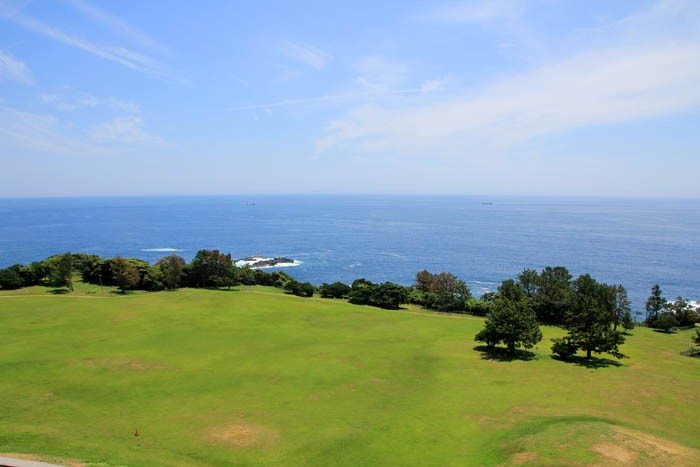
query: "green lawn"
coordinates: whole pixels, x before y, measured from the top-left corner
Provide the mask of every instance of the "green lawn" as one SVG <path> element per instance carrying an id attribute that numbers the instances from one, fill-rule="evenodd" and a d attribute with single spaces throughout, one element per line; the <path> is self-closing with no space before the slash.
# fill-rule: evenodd
<path id="1" fill-rule="evenodd" d="M 550 358 L 549 339 L 563 333 L 557 328 L 543 328 L 545 338 L 531 360 L 490 358 L 474 348 L 473 336 L 482 327 L 482 319 L 409 310 L 391 312 L 329 300 L 292 297 L 270 288 L 255 287 L 229 291 L 189 290 L 125 295 L 78 283 L 74 294 L 51 294 L 51 289 L 32 287 L 0 300 L 0 453 L 27 453 L 43 459 L 73 459 L 88 464 L 146 466 L 171 465 L 336 465 L 359 466 L 398 465 L 626 465 L 695 465 L 700 457 L 700 360 L 678 354 L 690 345 L 690 331 L 667 335 L 637 328 L 621 350 L 630 357 L 617 366 L 561 362 Z"/>

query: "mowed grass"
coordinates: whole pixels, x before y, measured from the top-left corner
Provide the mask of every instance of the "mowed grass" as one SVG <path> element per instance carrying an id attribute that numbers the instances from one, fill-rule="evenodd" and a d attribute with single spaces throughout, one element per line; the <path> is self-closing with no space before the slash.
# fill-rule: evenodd
<path id="1" fill-rule="evenodd" d="M 474 336 L 482 326 L 482 319 L 409 310 L 392 312 L 330 300 L 298 298 L 260 287 L 228 291 L 188 290 L 123 296 L 81 284 L 73 294 L 0 298 L 0 453 L 27 453 L 42 459 L 72 460 L 86 464 L 145 466 L 178 465 L 526 465 L 697 465 L 700 454 L 700 360 L 678 354 L 690 345 L 690 331 L 667 335 L 637 328 L 622 349 L 630 357 L 617 366 L 605 361 L 590 366 L 551 359 L 549 338 L 563 334 L 558 328 L 544 327 L 545 338 L 530 360 L 490 357 L 475 349 Z M 40 295 L 51 291 L 37 288 L 30 295 Z"/>

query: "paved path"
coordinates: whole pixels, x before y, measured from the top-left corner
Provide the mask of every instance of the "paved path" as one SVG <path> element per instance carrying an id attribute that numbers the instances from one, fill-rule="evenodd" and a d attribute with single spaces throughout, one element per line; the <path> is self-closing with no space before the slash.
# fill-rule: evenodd
<path id="1" fill-rule="evenodd" d="M 36 461 L 28 460 L 6 457 L 0 457 L 0 466 L 3 467 L 64 467 L 64 466 Z"/>

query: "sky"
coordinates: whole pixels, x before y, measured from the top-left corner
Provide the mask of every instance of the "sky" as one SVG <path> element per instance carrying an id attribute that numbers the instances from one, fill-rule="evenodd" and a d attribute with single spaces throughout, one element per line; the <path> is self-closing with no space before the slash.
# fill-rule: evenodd
<path id="1" fill-rule="evenodd" d="M 700 197 L 700 3 L 696 0 L 610 0 L 372 1 L 196 1 L 0 0 L 0 197 L 252 194 L 401 194 Z"/>

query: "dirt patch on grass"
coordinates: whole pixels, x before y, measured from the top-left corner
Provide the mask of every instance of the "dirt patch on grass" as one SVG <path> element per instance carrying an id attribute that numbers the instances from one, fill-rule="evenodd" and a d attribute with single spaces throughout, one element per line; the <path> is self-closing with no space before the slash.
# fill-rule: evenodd
<path id="1" fill-rule="evenodd" d="M 606 458 L 613 459 L 625 465 L 631 465 L 638 456 L 637 454 L 628 450 L 621 446 L 610 443 L 599 443 L 591 449 L 601 454 Z"/>
<path id="2" fill-rule="evenodd" d="M 521 452 L 514 455 L 511 459 L 513 465 L 521 465 L 530 464 L 536 462 L 539 456 L 537 452 Z"/>
<path id="3" fill-rule="evenodd" d="M 279 437 L 276 431 L 265 427 L 240 423 L 223 426 L 208 428 L 203 431 L 203 437 L 208 443 L 215 444 L 228 444 L 239 448 L 268 447 L 274 445 L 277 441 Z"/>
<path id="4" fill-rule="evenodd" d="M 700 458 L 700 450 L 681 445 L 673 441 L 650 434 L 622 427 L 613 427 L 611 434 L 611 439 L 595 445 L 590 449 L 604 456 L 604 463 L 612 465 L 671 465 L 675 467 L 684 466 L 697 466 Z"/>
<path id="5" fill-rule="evenodd" d="M 157 362 L 134 359 L 87 359 L 80 361 L 84 366 L 93 367 L 99 367 L 117 369 L 127 369 L 131 370 L 142 371 L 165 368 L 166 366 Z"/>
<path id="6" fill-rule="evenodd" d="M 49 456 L 21 453 L 4 453 L 0 452 L 0 457 L 4 457 L 32 461 L 37 461 L 56 464 L 63 465 L 69 467 L 85 467 L 86 464 L 76 459 L 69 459 Z"/>

